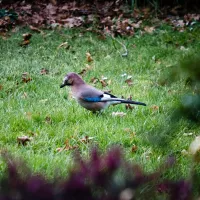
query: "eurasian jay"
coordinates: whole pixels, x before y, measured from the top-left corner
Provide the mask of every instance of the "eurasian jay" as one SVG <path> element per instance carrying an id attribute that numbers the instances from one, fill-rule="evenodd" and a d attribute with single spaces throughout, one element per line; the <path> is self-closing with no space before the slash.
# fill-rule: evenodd
<path id="1" fill-rule="evenodd" d="M 73 72 L 70 72 L 64 77 L 62 86 L 61 84 L 59 88 L 62 88 L 66 86 L 71 86 L 72 94 L 73 96 L 78 102 L 81 106 L 93 112 L 100 111 L 106 108 L 110 105 L 117 104 L 125 103 L 126 104 L 134 104 L 146 106 L 146 104 L 144 103 L 118 98 L 115 96 L 106 92 L 104 92 L 93 87 L 85 83 L 81 77 L 77 74 Z"/>

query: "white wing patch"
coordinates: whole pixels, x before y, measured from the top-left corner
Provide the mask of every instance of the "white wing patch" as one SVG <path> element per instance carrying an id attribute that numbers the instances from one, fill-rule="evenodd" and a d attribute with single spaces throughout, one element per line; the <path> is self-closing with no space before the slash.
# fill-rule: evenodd
<path id="1" fill-rule="evenodd" d="M 103 98 L 102 96 L 101 100 L 107 100 L 111 99 L 111 96 L 108 94 L 103 94 Z"/>

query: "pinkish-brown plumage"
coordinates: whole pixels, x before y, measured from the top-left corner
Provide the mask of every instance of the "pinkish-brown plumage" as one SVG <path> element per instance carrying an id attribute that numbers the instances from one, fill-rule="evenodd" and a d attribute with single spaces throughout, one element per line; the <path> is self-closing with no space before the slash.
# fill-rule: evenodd
<path id="1" fill-rule="evenodd" d="M 89 110 L 94 111 L 92 112 L 100 111 L 112 104 L 116 104 L 125 103 L 131 104 L 146 105 L 146 104 L 129 100 L 120 99 L 113 95 L 104 92 L 99 90 L 92 86 L 86 84 L 81 77 L 77 74 L 73 72 L 69 72 L 63 79 L 63 83 L 60 87 L 70 86 L 72 91 L 73 95 L 80 105 Z"/>

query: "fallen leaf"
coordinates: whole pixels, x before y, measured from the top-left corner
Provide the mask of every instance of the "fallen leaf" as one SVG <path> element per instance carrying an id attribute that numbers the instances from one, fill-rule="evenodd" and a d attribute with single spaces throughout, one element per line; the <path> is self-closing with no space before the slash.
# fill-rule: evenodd
<path id="1" fill-rule="evenodd" d="M 123 117 L 127 114 L 123 112 L 112 112 L 112 116 L 116 116 Z"/>
<path id="2" fill-rule="evenodd" d="M 94 77 L 93 76 L 90 80 L 90 83 L 96 84 L 99 80 L 98 78 Z"/>
<path id="3" fill-rule="evenodd" d="M 85 68 L 83 69 L 78 73 L 79 75 L 84 76 L 86 74 L 87 70 Z"/>
<path id="4" fill-rule="evenodd" d="M 76 145 L 72 146 L 69 144 L 69 140 L 66 140 L 65 143 L 65 148 L 64 146 L 63 150 L 72 150 L 78 148 L 78 146 Z"/>
<path id="5" fill-rule="evenodd" d="M 26 41 L 21 41 L 23 42 L 19 45 L 22 46 L 27 46 L 30 42 L 30 40 L 24 40 Z"/>
<path id="6" fill-rule="evenodd" d="M 30 112 L 25 112 L 26 118 L 29 120 L 31 120 L 32 116 L 32 113 Z"/>
<path id="7" fill-rule="evenodd" d="M 2 84 L 1 86 L 0 84 L 0 90 L 4 89 L 3 88 Z"/>
<path id="8" fill-rule="evenodd" d="M 23 98 L 27 98 L 28 96 L 26 92 L 24 92 L 22 96 Z"/>
<path id="9" fill-rule="evenodd" d="M 151 27 L 147 26 L 143 28 L 145 29 L 144 30 L 148 33 L 153 33 L 153 32 L 155 29 L 155 27 Z"/>
<path id="10" fill-rule="evenodd" d="M 137 29 L 139 29 L 142 23 L 142 20 L 141 20 L 136 23 L 132 23 L 132 26 Z"/>
<path id="11" fill-rule="evenodd" d="M 64 148 L 63 147 L 59 147 L 55 149 L 57 150 L 55 151 L 60 152 L 64 150 Z"/>
<path id="12" fill-rule="evenodd" d="M 125 107 L 127 110 L 131 110 L 135 108 L 135 107 L 129 104 L 126 104 Z"/>
<path id="13" fill-rule="evenodd" d="M 132 82 L 131 78 L 127 78 L 125 81 L 126 84 L 127 82 L 128 86 L 132 86 L 133 84 L 133 80 Z"/>
<path id="14" fill-rule="evenodd" d="M 80 141 L 84 143 L 89 143 L 90 141 L 91 140 L 95 137 L 84 136 L 86 137 L 83 137 Z"/>
<path id="15" fill-rule="evenodd" d="M 80 17 L 70 17 L 72 18 L 68 17 L 67 19 L 62 19 L 61 18 L 60 23 L 64 24 L 64 28 L 68 28 L 77 27 L 82 25 L 84 21 L 82 16 Z"/>
<path id="16" fill-rule="evenodd" d="M 20 144 L 24 146 L 28 143 L 26 142 L 32 141 L 30 140 L 32 139 L 27 136 L 20 136 L 22 137 L 17 137 L 18 144 L 20 145 Z"/>
<path id="17" fill-rule="evenodd" d="M 159 106 L 154 105 L 150 107 L 152 108 L 151 109 L 155 111 L 159 110 Z"/>
<path id="18" fill-rule="evenodd" d="M 52 122 L 52 121 L 51 117 L 47 116 L 46 115 L 45 121 L 46 123 L 51 124 Z"/>
<path id="19" fill-rule="evenodd" d="M 44 75 L 49 73 L 49 70 L 48 70 L 44 68 L 42 68 L 40 72 L 40 74 Z"/>
<path id="20" fill-rule="evenodd" d="M 86 56 L 87 62 L 92 62 L 93 60 L 93 58 L 92 58 L 90 53 L 88 52 L 87 51 Z"/>
<path id="21" fill-rule="evenodd" d="M 26 40 L 30 40 L 30 39 L 32 36 L 32 34 L 28 33 L 26 33 L 22 35 L 23 37 L 24 42 Z"/>
<path id="22" fill-rule="evenodd" d="M 131 151 L 132 153 L 137 151 L 138 147 L 135 145 L 133 145 L 131 149 Z"/>
<path id="23" fill-rule="evenodd" d="M 106 87 L 108 85 L 106 81 L 104 80 L 100 80 L 100 82 L 102 86 L 102 87 Z"/>
<path id="24" fill-rule="evenodd" d="M 22 35 L 23 39 L 23 40 L 20 44 L 20 46 L 27 46 L 30 42 L 30 40 L 32 36 L 32 34 L 28 33 Z"/>
<path id="25" fill-rule="evenodd" d="M 87 71 L 92 69 L 92 65 L 91 67 L 90 65 L 86 64 L 86 67 L 81 70 L 82 71 L 78 73 L 79 75 L 84 76 L 85 75 Z"/>
<path id="26" fill-rule="evenodd" d="M 22 82 L 27 83 L 31 81 L 32 80 L 28 72 L 24 72 L 22 75 Z"/>
<path id="27" fill-rule="evenodd" d="M 33 31 L 40 33 L 43 33 L 43 31 L 38 28 L 31 25 L 28 27 Z"/>
<path id="28" fill-rule="evenodd" d="M 50 0 L 50 1 L 54 6 L 58 3 L 57 2 L 56 0 Z"/>
<path id="29" fill-rule="evenodd" d="M 67 50 L 70 48 L 70 44 L 69 46 L 68 42 L 65 42 L 61 44 L 57 47 L 59 48 L 63 48 Z"/>

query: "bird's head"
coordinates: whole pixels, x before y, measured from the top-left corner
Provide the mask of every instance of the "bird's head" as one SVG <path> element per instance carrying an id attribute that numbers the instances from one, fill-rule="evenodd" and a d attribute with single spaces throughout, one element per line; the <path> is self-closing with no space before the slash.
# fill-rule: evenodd
<path id="1" fill-rule="evenodd" d="M 77 74 L 73 72 L 68 73 L 65 77 L 64 76 L 63 82 L 60 86 L 60 88 L 62 88 L 66 86 L 72 86 L 77 85 L 85 83 L 84 82 L 81 77 Z"/>

